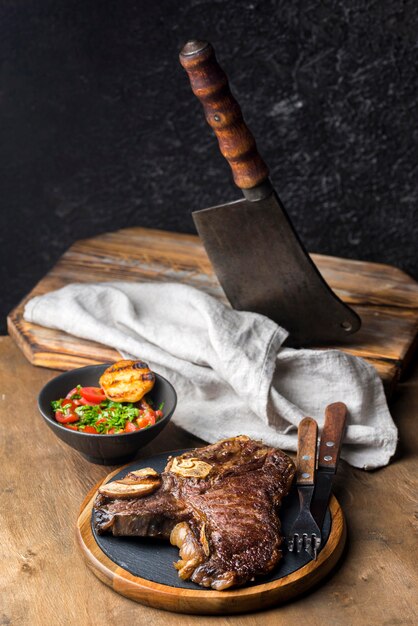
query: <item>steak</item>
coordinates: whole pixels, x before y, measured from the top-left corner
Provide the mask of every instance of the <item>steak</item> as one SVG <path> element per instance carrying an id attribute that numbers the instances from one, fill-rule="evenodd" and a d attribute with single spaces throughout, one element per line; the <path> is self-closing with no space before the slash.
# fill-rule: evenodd
<path id="1" fill-rule="evenodd" d="M 289 491 L 295 470 L 292 460 L 281 451 L 244 436 L 239 436 L 187 452 L 177 457 L 170 457 L 161 476 L 150 468 L 129 473 L 121 480 L 101 485 L 94 504 L 96 531 L 100 534 L 112 532 L 114 536 L 158 537 L 170 539 L 171 543 L 179 547 L 180 560 L 174 564 L 181 578 L 218 590 L 244 584 L 258 576 L 266 575 L 272 571 L 281 558 L 280 522 L 278 512 L 282 499 Z"/>

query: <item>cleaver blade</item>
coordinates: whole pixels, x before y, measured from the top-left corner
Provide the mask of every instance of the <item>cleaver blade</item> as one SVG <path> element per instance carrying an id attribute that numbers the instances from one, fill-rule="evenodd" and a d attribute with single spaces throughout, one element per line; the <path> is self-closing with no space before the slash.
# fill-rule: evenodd
<path id="1" fill-rule="evenodd" d="M 255 201 L 245 199 L 193 212 L 194 223 L 225 294 L 234 309 L 260 313 L 275 321 L 290 333 L 286 345 L 299 346 L 339 342 L 360 327 L 360 318 L 337 297 L 324 280 L 304 248 L 275 192 L 266 198 Z"/>
<path id="2" fill-rule="evenodd" d="M 334 293 L 322 277 L 301 242 L 268 177 L 269 170 L 259 154 L 255 141 L 244 120 L 239 105 L 230 91 L 227 77 L 217 62 L 212 46 L 206 42 L 191 39 L 180 52 L 180 62 L 187 72 L 193 92 L 202 103 L 207 121 L 214 131 L 222 154 L 229 163 L 236 184 L 243 192 L 245 199 L 193 212 L 193 218 L 198 232 L 221 285 L 233 308 L 261 313 L 275 321 L 289 332 L 287 345 L 297 346 L 339 343 L 348 335 L 357 331 L 361 323 L 359 316 Z"/>

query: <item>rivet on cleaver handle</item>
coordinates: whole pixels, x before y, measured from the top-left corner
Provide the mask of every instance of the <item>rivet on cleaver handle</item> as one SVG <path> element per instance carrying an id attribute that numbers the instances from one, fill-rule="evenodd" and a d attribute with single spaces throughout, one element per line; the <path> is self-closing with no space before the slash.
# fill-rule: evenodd
<path id="1" fill-rule="evenodd" d="M 204 106 L 206 118 L 216 134 L 222 151 L 232 168 L 235 180 L 245 195 L 245 199 L 193 212 L 195 225 L 220 283 L 233 308 L 260 313 L 277 322 L 290 333 L 286 345 L 299 346 L 338 343 L 359 329 L 361 322 L 357 314 L 336 296 L 322 277 L 303 246 L 268 178 L 268 170 L 258 153 L 254 139 L 245 124 L 238 105 L 230 92 L 226 76 L 217 63 L 212 47 L 206 42 L 191 41 L 185 45 L 180 54 L 181 63 L 188 73 L 193 90 Z"/>
<path id="2" fill-rule="evenodd" d="M 231 94 L 227 77 L 217 62 L 213 48 L 209 43 L 194 40 L 187 43 L 183 48 L 180 54 L 180 62 L 188 74 L 193 92 L 202 103 L 207 121 L 214 131 L 219 143 L 220 151 L 231 167 L 235 184 L 241 189 L 249 189 L 259 185 L 268 179 L 269 170 L 259 154 L 254 137 L 246 125 L 239 105 Z"/>

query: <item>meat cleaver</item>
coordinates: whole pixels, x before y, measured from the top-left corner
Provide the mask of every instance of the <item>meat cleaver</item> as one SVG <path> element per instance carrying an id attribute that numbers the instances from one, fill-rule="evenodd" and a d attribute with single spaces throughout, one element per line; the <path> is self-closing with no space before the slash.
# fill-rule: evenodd
<path id="1" fill-rule="evenodd" d="M 359 329 L 361 322 L 357 314 L 337 297 L 324 280 L 306 251 L 268 177 L 269 171 L 257 150 L 256 143 L 244 120 L 239 106 L 230 91 L 227 77 L 218 64 L 212 46 L 206 42 L 191 40 L 180 51 L 180 62 L 188 74 L 193 92 L 202 103 L 207 121 L 215 132 L 221 152 L 231 167 L 235 183 L 243 191 L 244 199 L 193 212 L 193 218 L 198 232 L 221 285 L 233 308 L 261 313 L 272 319 L 289 331 L 287 345 L 298 346 L 339 342 Z"/>

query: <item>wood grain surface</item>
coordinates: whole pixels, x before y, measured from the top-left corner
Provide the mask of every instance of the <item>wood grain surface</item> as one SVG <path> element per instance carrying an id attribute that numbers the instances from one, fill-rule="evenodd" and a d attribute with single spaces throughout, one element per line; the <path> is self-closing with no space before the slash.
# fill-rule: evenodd
<path id="1" fill-rule="evenodd" d="M 83 498 L 95 484 L 113 469 L 90 464 L 63 443 L 47 427 L 36 409 L 36 397 L 41 387 L 58 372 L 31 366 L 9 337 L 0 337 L 0 451 L 2 462 L 0 485 L 2 504 L 0 508 L 0 624 L 18 626 L 130 626 L 134 625 L 171 626 L 274 626 L 278 624 L 316 626 L 415 626 L 418 622 L 416 548 L 418 536 L 418 430 L 415 423 L 418 410 L 418 363 L 414 368 L 407 382 L 401 383 L 393 399 L 392 413 L 399 428 L 400 443 L 397 458 L 387 468 L 370 473 L 354 469 L 342 461 L 336 479 L 336 495 L 346 514 L 348 533 L 347 549 L 340 566 L 332 577 L 303 597 L 276 608 L 248 615 L 204 617 L 175 614 L 143 606 L 119 595 L 96 578 L 86 566 L 78 548 L 74 530 Z M 141 456 L 155 455 L 167 450 L 199 445 L 199 441 L 170 423 L 160 436 L 144 449 Z"/>
<path id="2" fill-rule="evenodd" d="M 74 282 L 100 282 L 117 280 L 138 281 L 174 281 L 191 285 L 221 299 L 225 298 L 198 236 L 139 228 L 129 228 L 77 242 L 66 252 L 57 264 L 36 286 L 18 307 L 13 310 L 8 319 L 9 332 L 32 364 L 65 370 L 89 364 L 116 360 L 119 356 L 114 350 L 100 344 L 79 339 L 65 333 L 30 324 L 23 320 L 23 304 L 32 296 L 42 294 Z M 359 332 L 346 338 L 344 345 L 333 346 L 352 354 L 363 357 L 375 366 L 389 393 L 393 390 L 402 374 L 406 371 L 416 347 L 418 331 L 418 284 L 403 272 L 391 266 L 317 255 L 311 256 L 325 279 L 341 299 L 350 304 L 362 318 L 362 327 Z"/>

